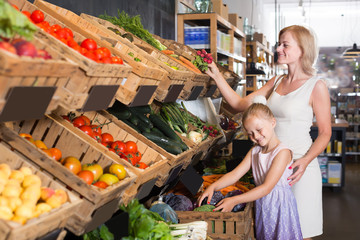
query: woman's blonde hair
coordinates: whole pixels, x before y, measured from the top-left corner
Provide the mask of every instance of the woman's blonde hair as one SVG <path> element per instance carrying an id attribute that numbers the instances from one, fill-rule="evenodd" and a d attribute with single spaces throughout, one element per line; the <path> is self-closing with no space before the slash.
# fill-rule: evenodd
<path id="1" fill-rule="evenodd" d="M 280 40 L 281 35 L 285 33 L 286 32 L 291 32 L 291 33 L 295 39 L 299 46 L 302 52 L 301 60 L 302 68 L 305 73 L 309 75 L 315 75 L 317 70 L 313 67 L 317 59 L 318 55 L 318 50 L 316 37 L 314 33 L 309 29 L 303 26 L 298 25 L 294 25 L 283 28 L 279 33 L 279 38 Z"/>
<path id="2" fill-rule="evenodd" d="M 272 119 L 275 117 L 269 107 L 261 103 L 252 103 L 248 109 L 243 113 L 242 120 L 243 125 L 244 127 L 244 122 L 251 116 L 255 116 L 259 118 Z"/>

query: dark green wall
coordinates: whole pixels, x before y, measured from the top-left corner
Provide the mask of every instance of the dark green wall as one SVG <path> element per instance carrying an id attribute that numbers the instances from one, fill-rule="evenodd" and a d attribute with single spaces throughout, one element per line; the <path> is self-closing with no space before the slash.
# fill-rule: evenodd
<path id="1" fill-rule="evenodd" d="M 141 16 L 143 27 L 150 32 L 166 39 L 175 39 L 175 0 L 103 0 L 46 0 L 49 2 L 72 11 L 77 14 L 84 13 L 95 16 L 106 13 L 113 16 L 117 16 L 118 10 L 122 11 L 123 10 L 131 16 L 139 15 Z"/>

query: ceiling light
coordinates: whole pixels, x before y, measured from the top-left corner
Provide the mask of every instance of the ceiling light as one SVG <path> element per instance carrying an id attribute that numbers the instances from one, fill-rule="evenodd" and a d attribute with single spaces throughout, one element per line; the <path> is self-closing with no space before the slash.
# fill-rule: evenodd
<path id="1" fill-rule="evenodd" d="M 344 51 L 343 56 L 350 56 L 359 55 L 360 53 L 360 49 L 357 48 L 357 44 L 355 42 L 353 45 L 353 48 L 349 48 Z"/>

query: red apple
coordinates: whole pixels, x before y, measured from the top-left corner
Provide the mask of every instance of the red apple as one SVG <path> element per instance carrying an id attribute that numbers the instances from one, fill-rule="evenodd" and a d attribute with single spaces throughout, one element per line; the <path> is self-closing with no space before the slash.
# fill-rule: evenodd
<path id="1" fill-rule="evenodd" d="M 18 55 L 21 56 L 25 56 L 36 57 L 37 55 L 37 50 L 35 46 L 31 43 L 27 41 L 20 41 L 16 43 L 15 42 L 14 46 L 16 49 Z"/>
<path id="2" fill-rule="evenodd" d="M 0 48 L 12 53 L 17 54 L 16 48 L 9 43 L 7 42 L 0 42 Z"/>
<path id="3" fill-rule="evenodd" d="M 37 57 L 45 59 L 52 59 L 52 57 L 47 51 L 42 49 L 38 49 L 37 52 Z"/>

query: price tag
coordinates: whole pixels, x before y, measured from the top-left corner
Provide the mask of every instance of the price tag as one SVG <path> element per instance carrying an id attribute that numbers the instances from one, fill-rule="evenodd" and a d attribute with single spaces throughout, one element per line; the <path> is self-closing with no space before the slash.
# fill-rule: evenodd
<path id="1" fill-rule="evenodd" d="M 119 85 L 97 85 L 92 87 L 89 91 L 89 95 L 83 107 L 80 111 L 84 112 L 89 111 L 95 111 L 105 109 L 109 106 L 117 91 L 119 87 Z"/>
<path id="2" fill-rule="evenodd" d="M 172 169 L 170 171 L 168 179 L 167 179 L 165 184 L 163 185 L 166 185 L 172 182 L 179 174 L 182 168 L 183 164 L 181 164 Z"/>
<path id="3" fill-rule="evenodd" d="M 184 86 L 185 85 L 171 85 L 168 90 L 168 92 L 163 102 L 165 103 L 170 102 L 174 102 L 176 101 Z"/>
<path id="4" fill-rule="evenodd" d="M 143 85 L 138 88 L 138 89 L 135 97 L 131 104 L 129 104 L 129 107 L 139 106 L 148 105 L 150 100 L 154 93 L 157 88 L 157 86 L 147 85 Z"/>
<path id="5" fill-rule="evenodd" d="M 121 239 L 122 237 L 126 237 L 130 234 L 128 233 L 129 219 L 129 214 L 120 210 L 114 214 L 112 218 L 108 220 L 105 224 L 108 228 L 110 232 L 114 235 L 114 239 Z"/>
<path id="6" fill-rule="evenodd" d="M 201 152 L 196 153 L 192 158 L 191 163 L 192 166 L 194 166 L 200 161 L 203 154 L 202 150 Z"/>
<path id="7" fill-rule="evenodd" d="M 135 198 L 138 198 L 136 199 L 140 200 L 148 196 L 154 186 L 156 181 L 157 181 L 157 178 L 156 178 L 148 181 L 141 185 L 138 190 L 138 193 Z"/>
<path id="8" fill-rule="evenodd" d="M 204 96 L 205 97 L 211 97 L 215 92 L 217 88 L 217 86 L 215 85 L 210 85 L 209 89 L 208 90 Z"/>
<path id="9" fill-rule="evenodd" d="M 187 100 L 196 100 L 199 96 L 204 87 L 202 86 L 194 86 L 192 89 L 192 90 Z"/>
<path id="10" fill-rule="evenodd" d="M 6 102 L 0 116 L 0 122 L 21 120 L 39 119 L 43 117 L 46 110 L 55 92 L 57 87 L 53 86 L 44 86 L 40 87 L 13 87 L 10 89 L 6 98 Z"/>
<path id="11" fill-rule="evenodd" d="M 63 229 L 56 229 L 52 231 L 43 236 L 44 237 L 36 238 L 39 240 L 53 240 L 58 239 L 59 234 L 61 233 Z"/>
<path id="12" fill-rule="evenodd" d="M 194 195 L 198 192 L 203 182 L 203 180 L 202 178 L 195 170 L 190 164 L 182 174 L 181 173 L 180 180 L 189 191 Z"/>

